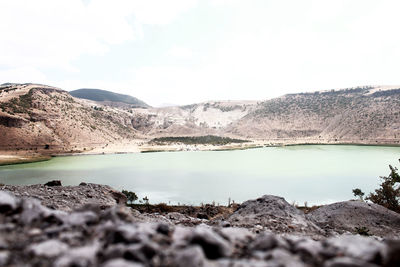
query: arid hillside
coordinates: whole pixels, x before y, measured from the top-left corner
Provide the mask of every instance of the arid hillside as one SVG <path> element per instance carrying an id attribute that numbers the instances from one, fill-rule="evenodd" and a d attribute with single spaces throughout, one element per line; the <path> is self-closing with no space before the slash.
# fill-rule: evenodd
<path id="1" fill-rule="evenodd" d="M 156 137 L 216 135 L 253 140 L 263 144 L 274 143 L 354 143 L 379 144 L 398 144 L 400 139 L 400 87 L 364 87 L 308 93 L 292 94 L 265 101 L 214 101 L 184 106 L 157 108 L 136 108 L 129 106 L 102 103 L 72 97 L 68 92 L 51 86 L 32 84 L 2 84 L 0 88 L 0 150 L 18 150 L 49 151 L 49 153 L 62 153 L 79 152 L 119 145 L 118 151 L 127 151 L 126 144 L 139 146 Z"/>
<path id="2" fill-rule="evenodd" d="M 213 102 L 180 107 L 156 108 L 134 108 L 130 105 L 122 105 L 108 101 L 104 103 L 72 97 L 68 92 L 51 86 L 35 84 L 2 84 L 0 88 L 0 133 L 2 137 L 0 141 L 0 150 L 28 150 L 55 153 L 65 153 L 89 151 L 93 149 L 117 145 L 119 151 L 125 151 L 127 143 L 131 147 L 146 142 L 154 137 L 165 136 L 215 134 L 223 135 L 226 126 L 246 115 L 255 106 L 255 102 Z"/>
<path id="3" fill-rule="evenodd" d="M 310 93 L 291 94 L 259 103 L 255 109 L 244 117 L 227 127 L 227 132 L 247 138 L 255 138 L 273 140 L 310 140 L 310 142 L 344 142 L 367 143 L 385 143 L 398 144 L 400 139 L 400 87 L 360 87 L 348 89 L 325 91 Z"/>
<path id="4" fill-rule="evenodd" d="M 133 127 L 138 130 L 151 137 L 168 136 L 172 136 L 205 135 L 209 134 L 222 135 L 233 135 L 225 132 L 226 127 L 237 121 L 253 111 L 257 103 L 256 101 L 211 101 L 202 103 L 183 106 L 142 109 L 133 109 L 131 110 L 135 117 Z"/>
<path id="5" fill-rule="evenodd" d="M 96 146 L 104 146 L 119 140 L 136 138 L 137 132 L 130 126 L 131 115 L 127 112 L 107 107 L 99 107 L 87 101 L 74 98 L 67 92 L 60 89 L 44 85 L 30 84 L 7 84 L 0 87 L 0 149 L 5 150 L 44 150 L 64 152 L 79 151 L 84 151 Z"/>

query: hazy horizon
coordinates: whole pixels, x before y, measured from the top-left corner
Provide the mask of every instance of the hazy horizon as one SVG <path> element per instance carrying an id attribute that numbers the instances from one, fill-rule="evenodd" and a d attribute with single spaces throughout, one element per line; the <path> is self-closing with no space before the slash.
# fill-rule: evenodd
<path id="1" fill-rule="evenodd" d="M 400 2 L 388 0 L 384 1 L 362 0 L 342 1 L 306 0 L 262 1 L 210 0 L 132 1 L 76 0 L 62 1 L 40 0 L 36 1 L 6 0 L 1 2 L 0 34 L 0 83 L 11 82 L 28 82 L 52 85 L 68 90 L 83 88 L 98 88 L 136 97 L 153 106 L 159 106 L 165 103 L 180 105 L 196 103 L 211 100 L 262 100 L 280 96 L 285 94 L 371 85 L 393 85 L 400 84 L 397 72 L 397 64 L 400 60 L 399 35 L 395 34 L 400 26 L 400 17 L 396 15 L 400 7 Z"/>

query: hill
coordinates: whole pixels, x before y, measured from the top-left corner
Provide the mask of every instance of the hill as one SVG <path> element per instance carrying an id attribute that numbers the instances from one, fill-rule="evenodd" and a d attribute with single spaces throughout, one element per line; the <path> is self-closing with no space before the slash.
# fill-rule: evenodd
<path id="1" fill-rule="evenodd" d="M 331 142 L 380 143 L 399 143 L 400 137 L 400 87 L 385 88 L 381 87 L 359 87 L 340 90 L 320 91 L 310 93 L 290 94 L 277 98 L 260 102 L 255 109 L 239 120 L 229 126 L 228 132 L 249 138 L 255 138 L 289 140 L 300 138 L 322 143 Z"/>
<path id="2" fill-rule="evenodd" d="M 6 84 L 0 86 L 0 137 L 0 150 L 19 150 L 46 151 L 59 153 L 90 150 L 95 147 L 102 146 L 107 146 L 112 143 L 135 138 L 139 134 L 131 126 L 132 115 L 124 110 L 103 106 L 99 107 L 80 99 L 72 97 L 68 92 L 51 86 L 32 84 Z"/>
<path id="3" fill-rule="evenodd" d="M 105 90 L 97 89 L 89 89 L 83 88 L 85 89 L 79 89 L 68 92 L 73 96 L 79 98 L 86 99 L 98 102 L 105 102 L 106 105 L 108 101 L 115 104 L 115 103 L 119 103 L 128 104 L 132 108 L 147 108 L 151 106 L 142 101 L 134 97 L 128 95 L 120 94 Z"/>
<path id="4" fill-rule="evenodd" d="M 2 84 L 0 90 L 0 150 L 45 150 L 54 153 L 65 153 L 83 151 L 111 152 L 138 151 L 140 147 L 152 146 L 151 140 L 155 138 L 198 138 L 209 135 L 254 141 L 256 145 L 309 143 L 328 144 L 342 143 L 353 144 L 385 144 L 396 145 L 400 144 L 400 87 L 361 87 L 308 93 L 290 94 L 281 97 L 263 101 L 212 101 L 190 105 L 159 108 L 149 108 L 138 107 L 134 104 L 110 105 L 110 98 L 97 98 L 105 101 L 92 101 L 73 97 L 66 91 L 50 86 L 34 84 Z"/>

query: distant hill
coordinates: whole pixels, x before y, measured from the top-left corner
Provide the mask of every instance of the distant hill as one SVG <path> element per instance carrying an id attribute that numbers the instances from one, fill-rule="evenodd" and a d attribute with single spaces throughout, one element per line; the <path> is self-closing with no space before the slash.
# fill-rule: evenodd
<path id="1" fill-rule="evenodd" d="M 134 107 L 142 107 L 146 108 L 150 106 L 144 102 L 134 97 L 128 95 L 120 94 L 105 90 L 97 89 L 93 89 L 81 88 L 83 89 L 79 89 L 68 92 L 73 96 L 79 98 L 86 99 L 99 102 L 105 102 L 122 103 L 130 105 Z"/>
<path id="2" fill-rule="evenodd" d="M 240 139 L 253 140 L 265 144 L 311 143 L 316 144 L 389 144 L 400 145 L 400 86 L 371 86 L 306 93 L 290 94 L 280 97 L 263 101 L 210 101 L 191 105 L 159 108 L 142 108 L 149 105 L 133 97 L 96 89 L 82 89 L 70 92 L 50 86 L 35 84 L 9 84 L 0 85 L 0 150 L 51 150 L 57 152 L 86 151 L 100 147 L 103 149 L 109 145 L 125 141 L 161 138 L 154 141 L 189 141 L 194 144 L 193 138 L 201 139 L 208 135 Z M 88 99 L 101 103 L 101 108 L 86 101 L 79 101 L 72 96 Z"/>
<path id="3" fill-rule="evenodd" d="M 400 87 L 393 86 L 388 88 L 381 86 L 367 86 L 353 88 L 306 93 L 290 94 L 261 102 L 249 113 L 229 126 L 227 131 L 246 138 L 280 139 L 284 140 L 307 139 L 315 143 L 332 141 L 362 143 L 381 143 L 386 142 L 394 144 L 400 142 Z"/>
<path id="4" fill-rule="evenodd" d="M 58 88 L 46 85 L 9 83 L 0 85 L 0 150 L 16 150 L 20 149 L 33 151 L 42 150 L 60 152 L 82 151 L 91 149 L 97 146 L 104 146 L 117 140 L 135 139 L 139 134 L 132 126 L 133 114 L 117 108 L 107 106 L 99 108 L 83 101 L 78 101 L 67 92 Z"/>

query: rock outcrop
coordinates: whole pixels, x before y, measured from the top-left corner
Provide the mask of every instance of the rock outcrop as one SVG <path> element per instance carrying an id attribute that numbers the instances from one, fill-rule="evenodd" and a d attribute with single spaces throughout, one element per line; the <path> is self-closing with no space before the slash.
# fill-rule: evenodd
<path id="1" fill-rule="evenodd" d="M 364 231 L 368 231 L 369 234 L 383 237 L 400 238 L 400 214 L 394 212 L 374 203 L 368 203 L 360 201 L 346 201 L 323 206 L 317 209 L 308 214 L 307 217 L 321 228 L 328 232 L 332 231 L 338 233 L 353 232 L 357 229 L 364 229 Z"/>
<path id="2" fill-rule="evenodd" d="M 15 127 L 20 128 L 30 122 L 26 120 L 26 119 L 11 115 L 0 112 L 0 125 L 2 125 L 6 127 Z"/>
<path id="3" fill-rule="evenodd" d="M 69 212 L 50 209 L 41 205 L 37 199 L 18 198 L 5 191 L 0 191 L 0 266 L 101 266 L 105 267 L 122 266 L 138 267 L 143 266 L 174 266 L 178 267 L 205 266 L 225 267 L 232 266 L 325 266 L 329 267 L 338 266 L 399 266 L 400 240 L 389 240 L 381 241 L 375 238 L 352 235 L 346 235 L 315 241 L 309 237 L 292 235 L 278 235 L 274 233 L 262 232 L 258 234 L 243 228 L 224 228 L 201 225 L 194 227 L 173 226 L 163 223 L 135 223 L 135 215 L 125 207 L 117 205 L 103 210 L 94 204 Z M 282 205 L 282 201 L 278 201 L 278 205 Z"/>
<path id="4" fill-rule="evenodd" d="M 264 230 L 268 230 L 277 233 L 286 233 L 295 232 L 299 234 L 314 235 L 321 235 L 322 233 L 321 229 L 311 221 L 307 219 L 304 213 L 288 203 L 284 198 L 270 195 L 265 195 L 254 200 L 249 200 L 240 205 L 237 211 L 227 218 L 227 221 L 233 226 L 251 228 L 257 231 Z"/>
<path id="5" fill-rule="evenodd" d="M 0 186 L 0 190 L 8 191 L 13 193 L 17 196 L 24 198 L 34 198 L 40 201 L 41 204 L 49 208 L 65 211 L 70 211 L 81 207 L 87 204 L 95 204 L 103 208 L 110 207 L 119 204 L 125 204 L 127 200 L 125 195 L 120 192 L 115 190 L 109 186 L 89 183 L 82 183 L 78 186 L 60 186 L 32 185 L 24 186 L 4 185 Z"/>

